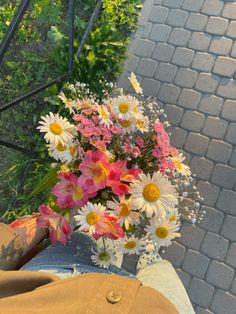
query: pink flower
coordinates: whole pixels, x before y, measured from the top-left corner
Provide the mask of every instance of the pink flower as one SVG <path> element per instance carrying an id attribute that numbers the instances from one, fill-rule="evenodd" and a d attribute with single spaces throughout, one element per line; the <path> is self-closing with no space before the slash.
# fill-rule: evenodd
<path id="1" fill-rule="evenodd" d="M 58 177 L 59 177 L 60 181 L 52 188 L 52 194 L 54 194 L 57 198 L 57 203 L 59 207 L 64 208 L 73 208 L 77 206 L 82 206 L 86 204 L 88 200 L 88 195 L 85 188 L 84 182 L 82 179 L 71 173 L 60 173 Z"/>
<path id="2" fill-rule="evenodd" d="M 80 164 L 79 169 L 82 173 L 84 177 L 91 179 L 93 183 L 97 190 L 104 188 L 106 186 L 107 178 L 109 174 L 110 171 L 110 167 L 108 158 L 103 152 L 99 151 L 94 152 L 90 150 L 86 152 L 83 162 Z"/>
<path id="3" fill-rule="evenodd" d="M 119 223 L 117 223 L 118 218 L 111 216 L 103 215 L 100 220 L 96 226 L 95 234 L 93 234 L 93 236 L 96 240 L 103 236 L 111 239 L 116 240 L 125 236 L 125 233 Z"/>
<path id="4" fill-rule="evenodd" d="M 122 131 L 120 130 L 122 129 L 115 125 L 112 125 L 110 129 L 113 134 L 121 134 Z"/>
<path id="5" fill-rule="evenodd" d="M 69 223 L 65 218 L 64 216 L 59 213 L 53 211 L 49 206 L 45 205 L 41 205 L 39 208 L 40 215 L 37 218 L 37 223 L 40 227 L 45 228 L 49 228 L 50 238 L 52 244 L 55 244 L 57 240 L 61 242 L 61 243 L 65 245 L 70 237 L 71 231 L 71 227 Z"/>
<path id="6" fill-rule="evenodd" d="M 144 139 L 140 136 L 139 135 L 136 139 L 136 144 L 141 148 L 145 147 L 144 146 Z"/>

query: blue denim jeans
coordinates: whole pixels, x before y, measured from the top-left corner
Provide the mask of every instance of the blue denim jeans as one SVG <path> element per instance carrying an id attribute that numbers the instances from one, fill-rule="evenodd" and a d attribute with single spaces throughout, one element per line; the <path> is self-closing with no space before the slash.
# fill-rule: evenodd
<path id="1" fill-rule="evenodd" d="M 122 276 L 133 277 L 133 275 L 124 269 L 121 269 L 115 266 L 110 266 L 109 269 L 104 269 L 94 265 L 91 259 L 92 250 L 96 248 L 96 243 L 92 239 L 85 235 L 81 234 L 75 231 L 72 235 L 70 240 L 66 246 L 62 245 L 60 242 L 55 245 L 51 245 L 42 251 L 35 257 L 21 268 L 21 270 L 42 271 L 46 271 L 57 275 L 62 278 L 70 277 L 75 275 L 88 273 L 92 272 L 103 273 L 114 273 Z"/>

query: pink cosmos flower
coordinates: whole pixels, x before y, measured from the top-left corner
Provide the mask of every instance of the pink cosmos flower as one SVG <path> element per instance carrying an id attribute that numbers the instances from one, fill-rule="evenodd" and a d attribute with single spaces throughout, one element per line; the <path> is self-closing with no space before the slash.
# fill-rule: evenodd
<path id="1" fill-rule="evenodd" d="M 49 228 L 50 238 L 52 244 L 55 244 L 57 240 L 61 242 L 64 246 L 66 244 L 68 239 L 70 239 L 71 229 L 71 227 L 69 223 L 65 218 L 64 216 L 59 213 L 53 211 L 49 206 L 45 205 L 41 205 L 39 208 L 40 215 L 37 218 L 37 223 L 40 227 L 45 228 Z"/>
<path id="2" fill-rule="evenodd" d="M 124 238 L 125 237 L 125 233 L 119 223 L 117 223 L 118 218 L 111 216 L 104 215 L 100 220 L 96 226 L 96 230 L 94 235 L 93 233 L 93 236 L 96 240 L 103 236 L 111 239 L 116 240 L 120 238 Z"/>
<path id="3" fill-rule="evenodd" d="M 73 208 L 77 206 L 82 206 L 86 204 L 88 200 L 89 195 L 86 191 L 84 181 L 79 177 L 71 173 L 61 173 L 57 176 L 60 180 L 52 189 L 52 194 L 54 194 L 57 198 L 57 203 L 59 207 L 64 208 Z"/>
<path id="4" fill-rule="evenodd" d="M 99 151 L 94 152 L 90 150 L 86 152 L 84 159 L 81 164 L 80 163 L 79 169 L 82 173 L 83 176 L 87 178 L 92 179 L 93 183 L 97 190 L 104 188 L 106 186 L 107 178 L 109 174 L 110 170 L 109 160 L 108 158 L 103 152 Z"/>

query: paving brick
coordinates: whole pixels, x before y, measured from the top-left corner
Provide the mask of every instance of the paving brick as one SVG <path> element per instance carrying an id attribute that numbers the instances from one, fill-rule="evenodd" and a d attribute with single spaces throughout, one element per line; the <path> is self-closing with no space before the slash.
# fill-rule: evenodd
<path id="1" fill-rule="evenodd" d="M 186 289 L 188 288 L 191 278 L 191 276 L 182 270 L 177 268 L 175 269 L 179 277 L 185 288 Z"/>
<path id="2" fill-rule="evenodd" d="M 172 56 L 174 52 L 174 47 L 170 45 L 163 43 L 158 43 L 155 48 L 152 57 L 153 59 L 157 59 L 159 61 L 163 61 L 167 62 L 170 61 Z"/>
<path id="3" fill-rule="evenodd" d="M 227 141 L 233 144 L 236 144 L 236 123 L 231 123 L 228 129 L 226 136 L 226 141 Z"/>
<path id="4" fill-rule="evenodd" d="M 229 288 L 232 282 L 234 275 L 234 270 L 230 267 L 221 262 L 215 261 L 214 259 L 210 265 L 208 271 L 207 270 L 206 280 L 210 283 L 217 287 L 225 290 Z"/>
<path id="5" fill-rule="evenodd" d="M 195 88 L 198 90 L 208 93 L 214 93 L 220 81 L 218 77 L 209 73 L 200 73 L 198 77 L 198 79 Z"/>
<path id="6" fill-rule="evenodd" d="M 175 78 L 175 84 L 180 86 L 183 87 L 192 88 L 194 85 L 196 81 L 198 76 L 198 72 L 195 71 L 187 68 L 180 68 L 177 73 L 177 74 Z"/>
<path id="7" fill-rule="evenodd" d="M 173 266 L 179 267 L 182 264 L 184 257 L 186 249 L 184 246 L 176 242 L 172 242 L 172 244 L 168 247 L 166 248 L 164 253 L 160 255 L 164 258 L 171 262 Z"/>
<path id="8" fill-rule="evenodd" d="M 211 306 L 211 310 L 216 314 L 221 314 L 225 313 L 230 314 L 235 314 L 236 304 L 236 297 L 235 297 L 227 292 L 218 290 L 220 291 L 217 291 L 213 298 L 213 301 Z"/>
<path id="9" fill-rule="evenodd" d="M 215 56 L 212 55 L 207 53 L 201 52 L 197 52 L 195 55 L 192 66 L 192 68 L 202 71 L 209 72 L 211 72 L 211 70 L 215 61 Z"/>
<path id="10" fill-rule="evenodd" d="M 232 284 L 231 288 L 231 292 L 235 295 L 236 295 L 236 277 L 235 277 Z"/>
<path id="11" fill-rule="evenodd" d="M 183 109 L 174 105 L 172 105 L 166 104 L 164 108 L 167 115 L 168 121 L 169 121 L 171 125 L 178 125 L 182 118 L 183 114 Z"/>
<path id="12" fill-rule="evenodd" d="M 236 181 L 236 169 L 233 168 L 226 165 L 218 164 L 217 164 L 213 172 L 211 181 L 216 184 L 223 187 L 228 188 L 232 188 L 234 185 Z"/>
<path id="13" fill-rule="evenodd" d="M 149 77 L 153 77 L 154 74 L 156 70 L 158 63 L 156 61 L 149 59 L 141 58 L 143 59 L 140 59 L 138 66 L 137 64 L 136 74 L 137 74 L 141 76 Z"/>
<path id="14" fill-rule="evenodd" d="M 128 63 L 127 68 L 128 72 L 134 72 L 134 73 L 136 72 L 136 68 L 139 61 L 139 58 L 135 56 L 132 56 L 128 61 Z"/>
<path id="15" fill-rule="evenodd" d="M 236 227 L 236 217 L 228 215 L 225 218 L 221 232 L 221 235 L 225 237 L 230 240 L 235 242 L 236 240 L 236 231 L 235 233 Z"/>
<path id="16" fill-rule="evenodd" d="M 148 38 L 151 32 L 153 24 L 152 22 L 146 22 L 140 35 L 140 37 L 145 39 Z"/>
<path id="17" fill-rule="evenodd" d="M 217 202 L 216 207 L 222 211 L 228 214 L 235 215 L 236 217 L 236 192 L 230 190 L 222 189 L 222 190 L 220 193 L 219 198 Z"/>
<path id="18" fill-rule="evenodd" d="M 236 121 L 236 101 L 230 100 L 226 100 L 223 107 L 222 114 L 221 114 L 223 118 L 224 118 L 231 121 Z"/>
<path id="19" fill-rule="evenodd" d="M 171 64 L 167 63 L 160 63 L 157 69 L 155 76 L 156 79 L 165 82 L 172 82 L 175 76 L 177 71 L 177 67 Z"/>
<path id="20" fill-rule="evenodd" d="M 148 20 L 155 23 L 163 23 L 165 22 L 169 12 L 169 9 L 161 6 L 153 6 Z"/>
<path id="21" fill-rule="evenodd" d="M 231 21 L 227 30 L 226 36 L 231 37 L 231 38 L 236 39 L 236 21 Z"/>
<path id="22" fill-rule="evenodd" d="M 151 57 L 151 55 L 155 46 L 154 42 L 150 41 L 146 39 L 138 39 L 136 44 L 135 51 L 135 55 L 143 57 Z"/>
<path id="23" fill-rule="evenodd" d="M 205 0 L 197 0 L 199 1 L 191 0 L 184 0 L 182 7 L 185 10 L 196 12 L 199 12 L 201 8 L 204 1 Z"/>
<path id="24" fill-rule="evenodd" d="M 171 8 L 180 8 L 183 2 L 183 0 L 164 0 L 163 5 L 164 5 Z"/>
<path id="25" fill-rule="evenodd" d="M 185 255 L 184 261 L 183 264 L 182 269 L 192 275 L 199 278 L 204 278 L 205 275 L 209 264 L 210 260 L 209 258 L 196 251 L 192 250 L 188 250 Z"/>
<path id="26" fill-rule="evenodd" d="M 190 133 L 188 137 L 185 145 L 185 149 L 189 152 L 191 153 L 195 153 L 197 155 L 202 155 L 207 151 L 209 140 L 210 139 L 205 136 L 197 133 Z"/>
<path id="27" fill-rule="evenodd" d="M 236 42 L 235 42 L 232 48 L 231 55 L 232 57 L 236 58 Z"/>
<path id="28" fill-rule="evenodd" d="M 223 17 L 226 17 L 232 19 L 236 19 L 236 3 L 227 3 L 229 4 L 225 4 L 222 14 Z"/>
<path id="29" fill-rule="evenodd" d="M 166 25 L 161 24 L 157 24 L 155 25 L 154 25 L 150 34 L 150 39 L 159 42 L 166 42 L 168 38 L 171 31 L 171 27 Z"/>
<path id="30" fill-rule="evenodd" d="M 192 160 L 191 159 L 190 167 L 192 171 L 192 172 L 196 174 L 197 178 L 205 180 L 208 180 L 210 177 L 214 166 L 213 162 L 205 158 L 194 156 Z"/>
<path id="31" fill-rule="evenodd" d="M 228 20 L 224 18 L 218 17 L 210 17 L 207 24 L 206 28 L 206 32 L 218 35 L 224 35 L 227 29 L 228 24 Z"/>
<path id="32" fill-rule="evenodd" d="M 201 32 L 193 32 L 190 39 L 188 47 L 194 49 L 198 50 L 199 51 L 207 51 L 210 44 L 211 39 L 211 35 Z"/>
<path id="33" fill-rule="evenodd" d="M 176 27 L 183 27 L 187 19 L 188 15 L 189 14 L 185 11 L 178 9 L 171 9 L 167 19 L 166 22 L 169 25 Z"/>
<path id="34" fill-rule="evenodd" d="M 233 77 L 234 74 L 236 70 L 236 60 L 232 58 L 221 56 L 219 57 L 218 57 L 216 61 L 213 69 L 213 73 L 223 76 L 228 77 Z"/>
<path id="35" fill-rule="evenodd" d="M 176 104 L 177 102 L 177 100 L 180 92 L 180 88 L 175 86 L 171 84 L 168 84 L 164 83 L 161 87 L 159 92 L 158 97 L 159 100 L 165 102 L 163 103 Z"/>
<path id="36" fill-rule="evenodd" d="M 188 293 L 190 298 L 193 303 L 203 306 L 207 307 L 209 306 L 214 293 L 214 287 L 205 281 L 201 279 L 195 278 L 193 278 L 188 289 Z"/>
<path id="37" fill-rule="evenodd" d="M 199 225 L 200 225 L 200 227 L 213 232 L 219 232 L 220 229 L 224 218 L 224 214 L 221 212 L 213 208 L 207 206 L 203 206 L 202 209 L 206 212 L 202 221 Z"/>
<path id="38" fill-rule="evenodd" d="M 229 144 L 222 141 L 216 140 L 212 140 L 209 146 L 207 153 L 207 157 L 213 160 L 218 162 L 227 163 L 231 155 L 232 149 L 232 145 Z"/>
<path id="39" fill-rule="evenodd" d="M 219 16 L 223 8 L 224 4 L 221 0 L 205 0 L 203 6 L 201 10 L 201 12 L 206 14 L 211 15 Z"/>
<path id="40" fill-rule="evenodd" d="M 171 137 L 171 141 L 172 145 L 176 146 L 178 148 L 182 148 L 185 142 L 187 136 L 187 132 L 185 130 L 178 128 L 173 128 L 171 134 L 172 134 Z"/>
<path id="41" fill-rule="evenodd" d="M 215 314 L 209 310 L 208 309 L 197 306 L 198 307 L 194 310 L 196 310 L 196 314 Z"/>
<path id="42" fill-rule="evenodd" d="M 181 238 L 178 239 L 178 242 L 189 248 L 196 250 L 199 250 L 205 234 L 205 231 L 200 228 L 189 223 L 185 222 L 182 226 L 181 231 Z"/>
<path id="43" fill-rule="evenodd" d="M 185 25 L 185 28 L 195 31 L 203 31 L 206 25 L 207 21 L 207 16 L 203 15 L 204 14 L 194 13 L 190 13 L 190 15 L 188 17 L 187 21 Z"/>
<path id="44" fill-rule="evenodd" d="M 218 116 L 221 110 L 221 108 L 223 103 L 223 99 L 213 95 L 207 94 L 205 96 L 204 94 L 200 102 L 199 111 L 215 116 Z"/>
<path id="45" fill-rule="evenodd" d="M 232 154 L 230 161 L 230 165 L 234 166 L 235 168 L 236 166 L 236 148 L 235 148 Z"/>
<path id="46" fill-rule="evenodd" d="M 186 111 L 183 117 L 181 125 L 182 127 L 192 131 L 196 131 L 196 132 L 200 131 L 204 123 L 205 117 L 204 115 L 196 111 Z"/>
<path id="47" fill-rule="evenodd" d="M 233 40 L 228 38 L 216 36 L 212 39 L 210 46 L 209 51 L 216 54 L 223 55 L 228 55 L 231 49 L 233 41 L 231 41 Z"/>
<path id="48" fill-rule="evenodd" d="M 154 0 L 154 5 L 157 5 L 162 4 L 163 0 Z"/>
<path id="49" fill-rule="evenodd" d="M 231 243 L 228 250 L 226 259 L 226 263 L 235 268 L 236 268 L 236 243 Z"/>
<path id="50" fill-rule="evenodd" d="M 210 206 L 214 206 L 215 203 L 218 196 L 219 191 L 219 187 L 208 182 L 204 181 L 198 181 L 197 186 L 200 194 L 204 199 L 203 204 Z"/>
<path id="51" fill-rule="evenodd" d="M 203 130 L 203 134 L 207 135 L 213 138 L 220 139 L 222 139 L 224 136 L 225 135 L 228 124 L 227 121 L 221 119 L 217 117 L 212 117 L 210 116 L 206 119 L 205 124 Z"/>
<path id="52" fill-rule="evenodd" d="M 172 32 L 169 38 L 169 43 L 174 45 L 177 46 L 185 46 L 189 40 L 191 33 L 191 32 L 182 28 L 173 28 Z"/>
<path id="53" fill-rule="evenodd" d="M 194 51 L 186 48 L 178 47 L 177 47 L 174 54 L 172 59 L 172 63 L 176 64 L 176 65 L 189 67 L 192 61 L 194 55 Z"/>
<path id="54" fill-rule="evenodd" d="M 143 78 L 141 83 L 144 93 L 144 95 L 149 96 L 156 97 L 157 94 L 159 90 L 160 89 L 161 83 L 155 80 L 148 78 Z"/>
<path id="55" fill-rule="evenodd" d="M 221 80 L 221 84 L 219 86 L 217 91 L 217 95 L 227 98 L 230 98 L 234 100 L 236 99 L 236 81 L 232 79 L 229 79 L 225 78 Z"/>
<path id="56" fill-rule="evenodd" d="M 182 89 L 180 95 L 178 102 L 178 105 L 185 108 L 191 109 L 195 109 L 197 108 L 201 98 L 201 93 L 198 92 L 194 90 L 190 89 Z"/>
<path id="57" fill-rule="evenodd" d="M 208 232 L 205 237 L 201 247 L 201 252 L 207 256 L 214 259 L 223 261 L 225 257 L 228 249 L 229 243 L 229 241 L 221 236 L 220 236 L 217 234 Z"/>

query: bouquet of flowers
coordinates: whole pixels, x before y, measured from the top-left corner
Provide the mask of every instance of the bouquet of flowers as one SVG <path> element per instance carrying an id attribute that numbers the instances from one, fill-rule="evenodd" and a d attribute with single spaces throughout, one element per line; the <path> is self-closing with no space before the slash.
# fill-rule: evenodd
<path id="1" fill-rule="evenodd" d="M 65 245 L 70 237 L 72 228 L 93 238 L 98 244 L 92 256 L 92 260 L 95 264 L 106 268 L 114 262 L 116 253 L 129 254 L 158 254 L 160 247 L 169 246 L 174 238 L 179 237 L 180 219 L 181 213 L 184 218 L 195 223 L 199 217 L 199 208 L 201 199 L 193 183 L 194 179 L 188 166 L 183 163 L 185 158 L 181 152 L 171 145 L 169 135 L 165 129 L 170 125 L 166 120 L 166 116 L 155 100 L 151 98 L 145 98 L 142 94 L 142 88 L 132 72 L 129 79 L 132 86 L 138 95 L 136 97 L 126 94 L 124 90 L 111 83 L 101 82 L 103 99 L 96 97 L 89 89 L 87 85 L 82 83 L 68 84 L 64 91 L 58 95 L 64 106 L 64 117 L 58 114 L 50 113 L 41 119 L 39 129 L 44 135 L 50 156 L 57 160 L 57 183 L 52 188 L 48 203 L 40 206 L 37 222 L 40 227 L 49 227 L 50 239 L 53 244 L 58 240 Z"/>

